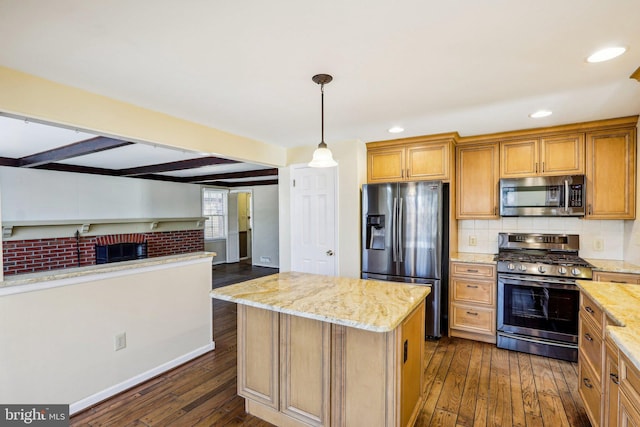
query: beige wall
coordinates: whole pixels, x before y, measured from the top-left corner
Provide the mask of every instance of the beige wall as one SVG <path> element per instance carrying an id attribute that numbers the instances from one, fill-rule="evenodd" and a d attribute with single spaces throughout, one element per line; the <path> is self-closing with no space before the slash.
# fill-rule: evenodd
<path id="1" fill-rule="evenodd" d="M 193 263 L 179 263 L 164 265 L 168 267 L 135 274 L 129 272 L 117 277 L 87 276 L 80 283 L 44 290 L 0 296 L 0 402 L 9 404 L 30 402 L 73 404 L 199 349 L 207 349 L 211 344 L 211 301 L 208 295 L 211 287 L 211 258 L 203 258 Z M 124 350 L 114 351 L 115 335 L 126 331 L 127 346 Z"/>
<path id="2" fill-rule="evenodd" d="M 136 142 L 148 142 L 208 153 L 221 155 L 235 159 L 277 166 L 286 165 L 286 150 L 282 147 L 235 135 L 209 127 L 123 102 L 64 85 L 0 66 L 0 112 L 26 117 L 125 139 Z"/>

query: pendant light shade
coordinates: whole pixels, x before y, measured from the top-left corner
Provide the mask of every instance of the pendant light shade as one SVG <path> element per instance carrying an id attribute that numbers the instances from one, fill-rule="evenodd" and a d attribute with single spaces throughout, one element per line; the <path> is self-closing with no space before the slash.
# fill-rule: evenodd
<path id="1" fill-rule="evenodd" d="M 321 141 L 318 146 L 318 148 L 314 151 L 312 160 L 307 166 L 320 168 L 327 167 L 333 167 L 337 166 L 337 162 L 334 160 L 331 152 L 324 141 L 324 85 L 332 81 L 332 76 L 325 74 L 319 74 L 312 77 L 313 81 L 321 86 Z"/>

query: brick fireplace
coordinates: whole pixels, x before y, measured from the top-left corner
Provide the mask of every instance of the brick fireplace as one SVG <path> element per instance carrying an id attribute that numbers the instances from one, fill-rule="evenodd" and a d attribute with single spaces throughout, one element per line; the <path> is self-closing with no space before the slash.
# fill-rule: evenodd
<path id="1" fill-rule="evenodd" d="M 65 237 L 61 238 L 18 240 L 3 241 L 3 257 L 4 275 L 12 275 L 92 265 L 96 264 L 95 245 L 107 245 L 119 243 L 140 243 L 147 242 L 147 257 L 154 257 L 193 252 L 204 251 L 204 230 L 184 230 L 177 231 L 119 234 L 96 236 Z"/>

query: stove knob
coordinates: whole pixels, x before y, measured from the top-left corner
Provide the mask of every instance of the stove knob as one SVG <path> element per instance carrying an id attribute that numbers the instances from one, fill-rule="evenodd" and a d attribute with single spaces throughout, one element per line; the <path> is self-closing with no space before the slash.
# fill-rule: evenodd
<path id="1" fill-rule="evenodd" d="M 527 270 L 527 269 L 526 265 L 520 264 L 519 266 L 518 264 L 518 268 L 520 271 L 524 271 L 523 272 Z"/>
<path id="2" fill-rule="evenodd" d="M 576 268 L 572 268 L 571 270 L 571 274 L 574 276 L 579 276 L 581 273 L 580 269 Z"/>
<path id="3" fill-rule="evenodd" d="M 541 265 L 538 267 L 538 271 L 541 273 L 545 273 L 546 271 L 546 267 L 542 265 Z"/>
<path id="4" fill-rule="evenodd" d="M 561 266 L 559 267 L 558 268 L 558 273 L 563 275 L 567 273 L 567 271 L 566 267 Z"/>
<path id="5" fill-rule="evenodd" d="M 509 263 L 508 265 L 507 263 L 507 269 L 509 270 L 513 270 L 515 269 L 515 265 L 513 263 Z"/>

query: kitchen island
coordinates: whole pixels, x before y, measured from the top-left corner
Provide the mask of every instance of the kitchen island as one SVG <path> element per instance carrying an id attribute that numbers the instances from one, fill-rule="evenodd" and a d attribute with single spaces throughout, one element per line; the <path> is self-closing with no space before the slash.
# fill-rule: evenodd
<path id="1" fill-rule="evenodd" d="M 289 271 L 213 290 L 210 297 L 238 303 L 238 394 L 246 398 L 246 411 L 278 426 L 349 426 L 356 425 L 379 426 L 413 426 L 423 400 L 425 298 L 431 292 L 429 287 L 379 281 L 323 276 Z"/>

